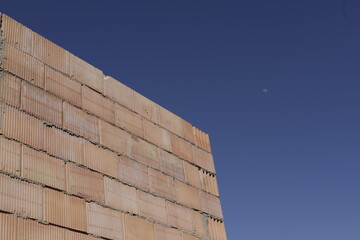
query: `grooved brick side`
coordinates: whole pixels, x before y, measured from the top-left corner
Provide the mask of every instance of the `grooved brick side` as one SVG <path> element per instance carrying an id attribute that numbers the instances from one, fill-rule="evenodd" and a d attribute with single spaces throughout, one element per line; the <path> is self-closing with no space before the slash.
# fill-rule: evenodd
<path id="1" fill-rule="evenodd" d="M 191 144 L 183 139 L 178 137 L 173 134 L 170 135 L 171 144 L 171 148 L 173 152 L 174 153 L 182 158 L 191 162 L 193 162 L 192 149 L 192 148 Z"/>
<path id="2" fill-rule="evenodd" d="M 187 231 L 192 232 L 193 231 L 193 227 L 192 216 L 190 209 L 181 206 L 173 203 L 167 202 L 168 222 L 171 225 Z"/>
<path id="3" fill-rule="evenodd" d="M 159 155 L 158 148 L 155 146 L 135 136 L 132 136 L 130 141 L 128 155 L 138 161 L 143 163 L 147 165 L 158 169 L 160 168 Z"/>
<path id="4" fill-rule="evenodd" d="M 0 137 L 0 171 L 2 171 L 16 175 L 20 175 L 21 151 L 21 146 L 20 144 L 13 141 L 8 140 L 2 137 Z"/>
<path id="5" fill-rule="evenodd" d="M 128 215 L 124 215 L 124 219 L 125 239 L 128 240 L 155 240 L 154 223 L 145 220 L 134 216 Z"/>
<path id="6" fill-rule="evenodd" d="M 171 228 L 167 228 L 163 226 L 155 224 L 155 230 L 156 240 L 182 240 L 182 234 L 181 232 Z"/>
<path id="7" fill-rule="evenodd" d="M 141 191 L 138 191 L 138 198 L 140 215 L 144 216 L 162 223 L 167 223 L 167 213 L 165 201 L 164 199 L 157 197 L 154 196 Z"/>
<path id="8" fill-rule="evenodd" d="M 143 137 L 143 120 L 142 120 L 141 116 L 136 113 L 131 111 L 124 107 L 117 104 L 115 106 L 115 125 L 125 129 L 138 136 Z"/>
<path id="9" fill-rule="evenodd" d="M 17 217 L 14 216 L 1 213 L 0 214 L 0 239 L 6 240 L 8 239 L 10 240 L 15 239 L 13 240 L 17 239 Z"/>
<path id="10" fill-rule="evenodd" d="M 148 167 L 129 159 L 124 157 L 120 157 L 119 159 L 118 170 L 118 177 L 120 180 L 138 187 L 145 190 L 149 191 L 150 190 L 149 179 L 148 171 Z"/>
<path id="11" fill-rule="evenodd" d="M 20 98 L 21 80 L 18 78 L 14 76 L 7 73 L 1 72 L 1 69 L 0 72 L 0 101 L 6 102 L 7 103 L 15 107 L 20 107 Z"/>
<path id="12" fill-rule="evenodd" d="M 159 151 L 160 153 L 160 157 L 161 171 L 177 179 L 184 180 L 185 180 L 184 170 L 183 165 L 183 161 L 181 160 L 177 157 L 165 151 L 160 149 Z"/>
<path id="13" fill-rule="evenodd" d="M 171 200 L 176 200 L 176 191 L 174 179 L 158 171 L 151 169 L 149 169 L 150 184 L 150 188 L 151 192 L 153 192 L 157 194 L 165 197 Z"/>
<path id="14" fill-rule="evenodd" d="M 145 119 L 144 118 L 143 124 L 144 122 L 144 135 L 145 139 L 164 149 L 168 151 L 171 151 L 171 146 L 169 133 L 168 131 L 164 129 Z"/>
<path id="15" fill-rule="evenodd" d="M 101 144 L 106 146 L 113 150 L 114 150 L 122 154 L 126 154 L 128 150 L 128 145 L 130 140 L 130 136 L 127 132 L 109 124 L 103 121 L 100 121 L 100 142 Z"/>
<path id="16" fill-rule="evenodd" d="M 49 240 L 47 239 L 56 240 L 63 240 L 65 236 L 65 230 L 62 228 L 60 228 L 48 225 L 40 224 L 31 220 L 29 220 L 18 218 L 18 240 Z"/>
<path id="17" fill-rule="evenodd" d="M 177 196 L 177 200 L 181 203 L 187 206 L 189 206 L 196 209 L 200 209 L 201 205 L 199 194 L 199 190 L 198 190 L 195 188 L 178 181 L 175 181 L 176 183 Z"/>
<path id="18" fill-rule="evenodd" d="M 201 236 L 206 237 L 208 236 L 208 218 L 204 215 L 198 212 L 194 211 L 192 211 L 193 225 L 194 233 Z"/>
<path id="19" fill-rule="evenodd" d="M 201 208 L 203 211 L 219 218 L 223 218 L 223 216 L 219 198 L 204 192 L 200 191 L 201 207 Z"/>

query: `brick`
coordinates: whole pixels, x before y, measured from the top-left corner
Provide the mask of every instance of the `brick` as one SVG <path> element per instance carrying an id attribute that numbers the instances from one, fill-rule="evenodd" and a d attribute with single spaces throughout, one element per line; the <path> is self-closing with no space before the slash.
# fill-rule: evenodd
<path id="1" fill-rule="evenodd" d="M 193 225 L 194 233 L 198 235 L 203 237 L 207 237 L 208 235 L 208 224 L 207 217 L 198 212 L 194 211 L 192 211 Z"/>
<path id="2" fill-rule="evenodd" d="M 166 130 L 156 125 L 149 121 L 144 119 L 143 124 L 144 122 L 144 135 L 145 139 L 164 149 L 168 151 L 171 151 L 171 146 L 169 132 Z"/>
<path id="3" fill-rule="evenodd" d="M 200 176 L 201 176 L 204 188 L 206 191 L 218 196 L 219 196 L 218 188 L 216 178 L 217 177 L 212 175 L 202 170 L 200 172 Z"/>
<path id="4" fill-rule="evenodd" d="M 168 222 L 171 226 L 174 226 L 180 229 L 185 230 L 191 232 L 193 231 L 193 227 L 192 216 L 190 209 L 186 208 L 174 203 L 167 202 Z"/>
<path id="5" fill-rule="evenodd" d="M 126 154 L 128 149 L 128 145 L 130 140 L 130 135 L 126 132 L 123 130 L 102 121 L 100 121 L 100 139 L 101 139 L 100 143 L 105 146 L 122 154 Z"/>
<path id="6" fill-rule="evenodd" d="M 62 123 L 62 100 L 50 94 L 49 93 L 31 85 L 25 82 L 22 82 L 21 87 L 21 108 L 27 112 L 32 114 L 40 118 L 48 121 L 60 127 Z"/>
<path id="7" fill-rule="evenodd" d="M 104 178 L 105 186 L 105 204 L 109 206 L 129 212 L 134 213 L 138 213 L 137 193 L 135 188 L 128 186 L 124 184 L 111 179 L 107 177 Z"/>
<path id="8" fill-rule="evenodd" d="M 88 114 L 80 109 L 74 107 L 69 104 L 64 102 L 63 107 L 63 127 L 74 132 L 90 140 L 98 143 L 99 141 L 99 126 L 98 119 L 95 117 Z"/>
<path id="9" fill-rule="evenodd" d="M 182 120 L 182 126 L 183 134 L 182 136 L 187 140 L 193 143 L 194 145 L 196 141 L 195 142 L 195 137 L 193 131 L 193 127 L 190 123 L 185 120 Z"/>
<path id="10" fill-rule="evenodd" d="M 194 236 L 189 234 L 185 234 L 184 232 L 183 236 L 183 240 L 200 240 L 200 238 Z"/>
<path id="11" fill-rule="evenodd" d="M 197 146 L 209 152 L 211 152 L 210 142 L 209 137 L 209 135 L 200 130 L 195 127 L 193 127 L 193 133 L 195 138 L 195 142 Z"/>
<path id="12" fill-rule="evenodd" d="M 145 164 L 152 167 L 159 169 L 160 167 L 160 163 L 158 149 L 156 146 L 149 143 L 135 136 L 131 136 L 131 141 L 129 145 L 129 150 L 128 155 L 136 160 Z"/>
<path id="13" fill-rule="evenodd" d="M 104 75 L 102 71 L 98 69 L 81 59 L 76 56 L 71 54 L 70 57 L 70 76 L 82 83 L 98 91 L 99 92 L 103 93 L 103 81 Z"/>
<path id="14" fill-rule="evenodd" d="M 3 61 L 0 66 L 5 70 L 10 72 L 21 78 L 26 80 L 34 84 L 43 88 L 44 86 L 44 64 L 38 60 L 14 47 L 8 44 L 4 44 Z"/>
<path id="15" fill-rule="evenodd" d="M 123 217 L 122 213 L 100 206 L 94 203 L 87 203 L 87 219 L 88 225 L 87 230 L 88 232 L 96 235 L 105 237 L 118 240 L 124 240 L 123 221 Z"/>
<path id="16" fill-rule="evenodd" d="M 180 138 L 173 134 L 170 135 L 171 144 L 171 148 L 173 153 L 182 158 L 191 162 L 193 162 L 192 149 L 192 145 L 188 142 L 181 138 Z"/>
<path id="17" fill-rule="evenodd" d="M 180 136 L 183 136 L 182 123 L 182 119 L 173 113 L 164 108 L 160 106 L 159 107 L 159 124 L 170 131 Z"/>
<path id="18" fill-rule="evenodd" d="M 167 239 L 176 240 L 182 240 L 182 233 L 179 231 L 178 230 L 166 227 L 156 224 L 155 225 L 155 231 L 156 239 L 159 240 L 169 240 Z"/>
<path id="19" fill-rule="evenodd" d="M 224 226 L 224 223 L 217 220 L 215 220 L 211 218 L 209 218 L 209 231 L 211 239 L 227 240 L 225 228 Z"/>
<path id="20" fill-rule="evenodd" d="M 148 193 L 138 190 L 138 197 L 139 209 L 140 215 L 141 215 L 159 222 L 163 223 L 167 223 L 167 214 L 165 200 L 161 198 L 157 197 L 154 196 Z"/>
<path id="21" fill-rule="evenodd" d="M 0 175 L 0 208 L 1 210 L 33 218 L 42 220 L 43 212 L 43 201 L 42 197 L 43 195 L 42 188 L 39 186 L 25 182 L 14 179 L 4 175 Z"/>
<path id="22" fill-rule="evenodd" d="M 113 177 L 116 177 L 117 175 L 118 156 L 113 152 L 97 146 L 87 141 L 85 141 L 84 146 L 84 164 L 88 167 L 95 170 Z"/>
<path id="23" fill-rule="evenodd" d="M 133 90 L 123 84 L 115 79 L 109 76 L 105 76 L 107 77 L 104 77 L 104 92 L 105 96 L 109 97 L 123 106 L 124 106 L 130 109 L 133 109 Z"/>
<path id="24" fill-rule="evenodd" d="M 20 79 L 12 75 L 0 71 L 0 101 L 6 102 L 7 103 L 15 107 L 20 107 L 20 99 L 21 81 Z"/>
<path id="25" fill-rule="evenodd" d="M 65 236 L 65 230 L 61 228 L 43 224 L 41 224 L 32 220 L 18 218 L 18 236 L 17 240 L 46 240 L 50 239 L 55 240 L 63 240 Z"/>
<path id="26" fill-rule="evenodd" d="M 44 127 L 43 122 L 27 114 L 9 106 L 4 106 L 3 127 L 3 134 L 7 136 L 40 149 L 44 149 Z"/>
<path id="27" fill-rule="evenodd" d="M 71 79 L 63 74 L 52 69 L 47 66 L 45 66 L 45 89 L 50 92 L 71 103 L 77 106 L 81 107 L 82 96 L 81 93 L 81 84 Z"/>
<path id="28" fill-rule="evenodd" d="M 99 240 L 99 238 L 96 238 L 89 235 L 76 232 L 68 230 L 65 230 L 65 240 Z"/>
<path id="29" fill-rule="evenodd" d="M 127 130 L 132 133 L 138 136 L 143 137 L 143 124 L 141 116 L 138 114 L 129 110 L 128 109 L 117 104 L 115 106 L 115 125 L 116 125 Z"/>
<path id="30" fill-rule="evenodd" d="M 194 146 L 192 151 L 193 153 L 194 162 L 201 167 L 211 172 L 215 173 L 215 168 L 212 155 L 209 153 L 201 149 Z"/>
<path id="31" fill-rule="evenodd" d="M 152 101 L 140 94 L 134 91 L 133 96 L 134 111 L 135 111 L 146 118 L 156 123 L 159 123 L 159 116 L 158 118 L 159 112 L 158 105 Z"/>
<path id="32" fill-rule="evenodd" d="M 128 240 L 155 240 L 154 225 L 154 223 L 145 220 L 135 216 L 128 215 L 124 215 L 124 219 L 125 239 Z"/>
<path id="33" fill-rule="evenodd" d="M 82 107 L 89 112 L 90 112 L 107 121 L 113 124 L 115 123 L 115 107 L 113 102 L 107 98 L 103 96 L 97 92 L 85 86 L 82 86 Z"/>
<path id="34" fill-rule="evenodd" d="M 118 177 L 120 180 L 145 190 L 149 190 L 150 189 L 149 180 L 148 169 L 146 166 L 124 157 L 120 157 L 118 167 Z"/>
<path id="35" fill-rule="evenodd" d="M 194 186 L 199 188 L 203 188 L 203 182 L 201 178 L 200 177 L 200 172 L 199 168 L 195 166 L 188 163 L 184 162 L 184 166 L 186 178 L 186 181 L 190 184 Z"/>
<path id="36" fill-rule="evenodd" d="M 172 177 L 170 177 L 158 171 L 151 169 L 149 169 L 150 184 L 150 188 L 151 192 L 153 192 L 157 194 L 165 197 L 172 200 L 176 200 L 176 192 L 175 183 Z"/>
<path id="37" fill-rule="evenodd" d="M 66 164 L 67 170 L 67 186 L 68 192 L 81 197 L 92 200 L 104 203 L 104 190 L 103 177 L 99 174 L 83 168 L 77 166 L 73 164 L 69 163 L 70 164 Z"/>
<path id="38" fill-rule="evenodd" d="M 65 226 L 66 222 L 66 218 L 65 214 L 67 209 L 65 205 L 65 199 L 66 195 L 62 192 L 60 192 L 46 188 L 44 190 L 44 220 L 48 222 L 63 226 Z"/>
<path id="39" fill-rule="evenodd" d="M 18 221 L 16 216 L 0 213 L 0 239 L 7 240 L 18 239 L 17 236 L 17 227 L 18 229 L 17 223 Z"/>
<path id="40" fill-rule="evenodd" d="M 174 181 L 176 182 L 177 196 L 178 202 L 179 202 L 187 206 L 189 206 L 196 209 L 200 209 L 201 207 L 200 199 L 199 195 L 199 191 L 195 188 L 185 184 L 178 181 Z"/>
<path id="41" fill-rule="evenodd" d="M 182 162 L 184 162 L 174 155 L 167 152 L 163 150 L 160 150 L 160 159 L 161 171 L 177 179 L 181 180 L 185 180 L 184 170 Z"/>
<path id="42" fill-rule="evenodd" d="M 16 175 L 20 175 L 21 151 L 21 146 L 19 143 L 12 141 L 6 139 L 2 137 L 0 137 L 0 171 L 6 172 L 9 173 Z"/>
<path id="43" fill-rule="evenodd" d="M 205 192 L 200 191 L 201 207 L 202 211 L 203 211 L 212 215 L 213 216 L 220 218 L 223 218 L 222 210 L 221 207 L 220 200 L 219 198 L 209 194 Z"/>
<path id="44" fill-rule="evenodd" d="M 60 158 L 82 164 L 83 162 L 83 154 L 82 150 L 83 148 L 84 140 L 75 136 L 73 136 L 68 133 L 53 127 L 45 127 L 45 150 L 50 153 Z"/>
<path id="45" fill-rule="evenodd" d="M 22 174 L 23 177 L 49 186 L 63 190 L 65 189 L 65 164 L 62 160 L 54 158 L 43 152 L 37 151 L 28 147 L 24 146 L 22 148 L 22 160 L 23 164 L 22 169 L 23 169 Z"/>

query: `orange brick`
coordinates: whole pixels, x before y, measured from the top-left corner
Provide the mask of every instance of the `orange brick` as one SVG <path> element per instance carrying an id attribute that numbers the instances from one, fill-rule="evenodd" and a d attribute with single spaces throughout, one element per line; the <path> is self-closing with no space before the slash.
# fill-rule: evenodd
<path id="1" fill-rule="evenodd" d="M 70 75 L 77 80 L 86 85 L 102 93 L 103 93 L 103 81 L 104 75 L 102 71 L 94 67 L 88 63 L 74 55 L 70 54 Z"/>
<path id="2" fill-rule="evenodd" d="M 141 116 L 138 114 L 129 110 L 128 109 L 117 104 L 115 106 L 115 124 L 120 127 L 125 129 L 138 136 L 143 137 L 143 125 Z"/>
<path id="3" fill-rule="evenodd" d="M 159 240 L 169 240 L 167 239 L 176 240 L 182 240 L 182 233 L 179 231 L 178 230 L 166 227 L 156 224 L 155 225 L 155 231 L 156 239 Z"/>
<path id="4" fill-rule="evenodd" d="M 71 135 L 61 130 L 51 127 L 45 127 L 45 150 L 50 153 L 58 157 L 75 162 L 83 164 L 83 156 L 82 152 L 84 141 L 83 139 Z"/>
<path id="5" fill-rule="evenodd" d="M 208 224 L 207 217 L 198 212 L 194 211 L 192 211 L 193 223 L 194 233 L 201 236 L 206 237 L 208 236 Z"/>
<path id="6" fill-rule="evenodd" d="M 144 136 L 147 140 L 164 149 L 168 151 L 171 151 L 171 146 L 169 132 L 166 130 L 156 125 L 149 121 L 144 119 L 143 124 L 144 122 Z"/>
<path id="7" fill-rule="evenodd" d="M 211 172 L 215 173 L 215 168 L 212 155 L 209 153 L 201 149 L 194 146 L 193 147 L 193 154 L 194 162 L 201 167 Z"/>
<path id="8" fill-rule="evenodd" d="M 192 216 L 190 209 L 186 208 L 174 203 L 167 202 L 168 222 L 171 226 L 174 226 L 183 230 L 185 230 L 191 232 L 193 231 L 193 227 Z"/>
<path id="9" fill-rule="evenodd" d="M 209 231 L 211 239 L 225 240 L 227 239 L 226 234 L 224 223 L 217 220 L 215 220 L 211 218 L 209 218 Z"/>
<path id="10" fill-rule="evenodd" d="M 114 124 L 115 122 L 115 114 L 114 103 L 97 92 L 85 86 L 82 86 L 82 107 L 89 112 L 90 112 L 107 121 Z"/>
<path id="11" fill-rule="evenodd" d="M 203 188 L 203 183 L 200 177 L 200 172 L 199 168 L 195 166 L 188 163 L 184 162 L 184 166 L 186 178 L 186 181 L 190 184 L 194 186 L 199 188 Z"/>
<path id="12" fill-rule="evenodd" d="M 176 192 L 175 183 L 172 177 L 170 177 L 158 171 L 149 168 L 150 186 L 151 192 L 153 192 L 157 194 L 165 197 L 169 199 L 176 200 Z"/>
<path id="13" fill-rule="evenodd" d="M 86 234 L 83 234 L 76 232 L 68 230 L 65 230 L 65 240 L 99 240 L 99 238 L 96 238 Z"/>
<path id="14" fill-rule="evenodd" d="M 194 236 L 189 234 L 185 234 L 184 232 L 183 236 L 183 240 L 200 240 L 200 238 Z"/>
<path id="15" fill-rule="evenodd" d="M 8 44 L 4 44 L 3 62 L 1 64 L 2 68 L 16 75 L 17 76 L 43 88 L 44 86 L 44 64 L 31 56 Z"/>
<path id="16" fill-rule="evenodd" d="M 62 123 L 62 100 L 42 90 L 27 83 L 22 82 L 21 87 L 21 108 L 26 111 L 40 118 L 48 121 L 60 127 Z"/>
<path id="17" fill-rule="evenodd" d="M 135 216 L 128 215 L 124 215 L 124 219 L 125 239 L 128 240 L 155 240 L 154 225 L 154 223 L 145 220 Z"/>
<path id="18" fill-rule="evenodd" d="M 52 69 L 47 66 L 45 66 L 45 89 L 50 92 L 69 102 L 74 104 L 75 105 L 81 107 L 81 100 L 82 102 L 81 95 L 81 84 L 71 79 L 63 74 Z"/>
<path id="19" fill-rule="evenodd" d="M 168 174 L 176 179 L 185 180 L 183 165 L 182 162 L 184 162 L 174 155 L 167 152 L 163 150 L 160 150 L 160 157 L 161 169 L 164 173 Z"/>
<path id="20" fill-rule="evenodd" d="M 84 164 L 88 167 L 95 170 L 113 177 L 116 177 L 117 175 L 118 156 L 115 153 L 105 149 L 97 146 L 87 141 L 85 141 L 84 146 Z"/>
<path id="21" fill-rule="evenodd" d="M 0 209 L 4 211 L 15 213 L 20 215 L 42 220 L 43 212 L 43 201 L 42 197 L 43 193 L 41 187 L 36 185 L 17 180 L 4 175 L 0 175 Z"/>
<path id="22" fill-rule="evenodd" d="M 201 148 L 209 152 L 211 152 L 210 142 L 208 134 L 207 134 L 200 130 L 195 127 L 193 127 L 193 132 L 195 139 L 196 145 Z"/>
<path id="23" fill-rule="evenodd" d="M 219 198 L 209 194 L 205 192 L 200 191 L 201 207 L 202 211 L 203 211 L 212 215 L 213 216 L 220 218 L 223 218 L 222 210 L 221 207 L 220 200 Z"/>
<path id="24" fill-rule="evenodd" d="M 133 96 L 134 107 L 134 111 L 135 111 L 146 118 L 156 123 L 159 123 L 159 116 L 158 118 L 159 112 L 158 105 L 152 101 L 140 94 L 134 91 Z"/>
<path id="25" fill-rule="evenodd" d="M 183 136 L 182 123 L 182 119 L 173 113 L 164 108 L 160 106 L 159 107 L 159 124 L 167 129 L 172 132 L 180 136 Z"/>
<path id="26" fill-rule="evenodd" d="M 20 175 L 21 150 L 21 148 L 20 144 L 13 141 L 8 140 L 2 137 L 0 137 L 0 171 L 2 171 L 16 175 Z"/>
<path id="27" fill-rule="evenodd" d="M 159 159 L 158 148 L 155 146 L 135 136 L 131 136 L 131 141 L 129 145 L 129 150 L 128 155 L 136 160 L 145 164 L 152 167 L 159 169 L 160 167 L 160 163 Z"/>
<path id="28" fill-rule="evenodd" d="M 173 134 L 171 134 L 170 137 L 171 142 L 171 146 L 172 152 L 182 158 L 191 162 L 193 162 L 192 149 L 192 145 L 188 142 L 183 139 L 178 137 Z"/>
<path id="29" fill-rule="evenodd" d="M 195 188 L 185 184 L 178 181 L 174 181 L 176 182 L 177 196 L 178 201 L 183 204 L 191 207 L 196 209 L 200 209 L 201 204 L 200 202 L 199 191 Z"/>
<path id="30" fill-rule="evenodd" d="M 41 224 L 32 220 L 30 220 L 18 218 L 18 236 L 17 240 L 49 240 L 47 239 L 56 240 L 63 240 L 65 236 L 65 230 L 62 228 Z"/>
<path id="31" fill-rule="evenodd" d="M 124 157 L 120 157 L 118 171 L 118 178 L 123 181 L 130 184 L 138 187 L 145 190 L 150 190 L 149 181 L 148 169 L 146 166 Z"/>
<path id="32" fill-rule="evenodd" d="M 182 136 L 189 141 L 195 144 L 195 139 L 193 131 L 193 126 L 188 122 L 184 120 L 182 120 L 182 126 L 183 124 L 182 130 L 183 128 L 183 134 Z"/>
<path id="33" fill-rule="evenodd" d="M 167 214 L 165 200 L 161 198 L 157 197 L 154 196 L 148 193 L 138 190 L 138 198 L 140 215 L 144 216 L 151 219 L 158 221 L 162 223 L 167 223 Z"/>
<path id="34" fill-rule="evenodd" d="M 130 135 L 126 132 L 123 130 L 102 121 L 100 121 L 100 132 L 101 138 L 100 136 L 101 141 L 100 141 L 102 145 L 106 146 L 111 149 L 116 151 L 122 154 L 127 154 L 128 144 L 130 140 Z"/>
<path id="35" fill-rule="evenodd" d="M 86 211 L 86 202 L 83 200 L 79 198 L 71 196 L 65 195 L 65 205 L 66 209 L 65 214 L 65 226 L 71 228 L 86 231 L 87 226 Z"/>
<path id="36" fill-rule="evenodd" d="M 98 119 L 77 108 L 72 106 L 67 103 L 64 102 L 63 107 L 63 127 L 74 132 L 90 140 L 95 142 L 99 142 L 99 126 Z"/>
<path id="37" fill-rule="evenodd" d="M 65 199 L 66 195 L 62 192 L 60 192 L 46 188 L 44 190 L 44 220 L 48 222 L 63 226 L 65 226 L 66 222 L 66 213 L 67 209 L 65 205 Z"/>
<path id="38" fill-rule="evenodd" d="M 23 145 L 22 158 L 23 163 L 22 170 L 23 168 L 22 176 L 25 178 L 56 188 L 64 190 L 65 188 L 65 165 L 64 161 L 48 156 L 46 153 L 34 150 Z"/>
<path id="39" fill-rule="evenodd" d="M 7 240 L 18 239 L 17 236 L 17 227 L 18 229 L 17 223 L 18 221 L 16 216 L 0 213 L 0 239 Z"/>
<path id="40" fill-rule="evenodd" d="M 87 219 L 88 225 L 87 230 L 88 232 L 96 235 L 105 237 L 118 240 L 124 240 L 123 221 L 123 217 L 122 213 L 100 206 L 94 203 L 87 203 Z"/>
<path id="41" fill-rule="evenodd" d="M 213 176 L 213 175 L 206 172 L 202 170 L 200 171 L 203 184 L 204 188 L 206 191 L 218 196 L 219 196 L 218 188 L 216 178 L 216 176 Z"/>
<path id="42" fill-rule="evenodd" d="M 69 163 L 70 164 L 66 164 L 67 170 L 67 188 L 69 192 L 78 196 L 100 202 L 104 203 L 104 190 L 103 177 L 99 174 L 83 168 L 77 166 L 73 164 Z"/>
<path id="43" fill-rule="evenodd" d="M 18 78 L 12 75 L 0 71 L 0 101 L 3 101 L 15 107 L 20 107 L 20 98 L 21 80 Z"/>
<path id="44" fill-rule="evenodd" d="M 104 94 L 108 97 L 114 100 L 123 106 L 124 106 L 130 109 L 133 109 L 133 90 L 123 84 L 115 79 L 107 75 L 104 79 Z"/>

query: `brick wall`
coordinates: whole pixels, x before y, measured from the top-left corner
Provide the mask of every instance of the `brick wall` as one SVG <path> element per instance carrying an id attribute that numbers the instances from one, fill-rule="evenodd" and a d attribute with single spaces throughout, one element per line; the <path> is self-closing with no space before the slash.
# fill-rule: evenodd
<path id="1" fill-rule="evenodd" d="M 225 240 L 226 236 L 216 179 L 216 175 L 208 135 L 184 120 L 109 76 L 105 76 L 101 71 L 7 16 L 1 14 L 0 77 L 0 239 L 58 239 L 64 240 L 87 239 L 166 240 L 193 240 L 200 239 Z"/>

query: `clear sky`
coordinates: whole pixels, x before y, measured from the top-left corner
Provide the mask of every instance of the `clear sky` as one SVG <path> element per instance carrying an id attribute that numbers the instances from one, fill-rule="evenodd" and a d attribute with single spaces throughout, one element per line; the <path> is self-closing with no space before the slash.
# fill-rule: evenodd
<path id="1" fill-rule="evenodd" d="M 262 0 L 212 1 L 198 0 L 186 1 L 29 1 L 3 0 L 0 5 L 0 10 L 65 48 L 163 106 L 174 112 L 210 134 L 216 164 L 228 239 L 236 240 L 360 240 L 360 1 L 356 0 Z"/>

